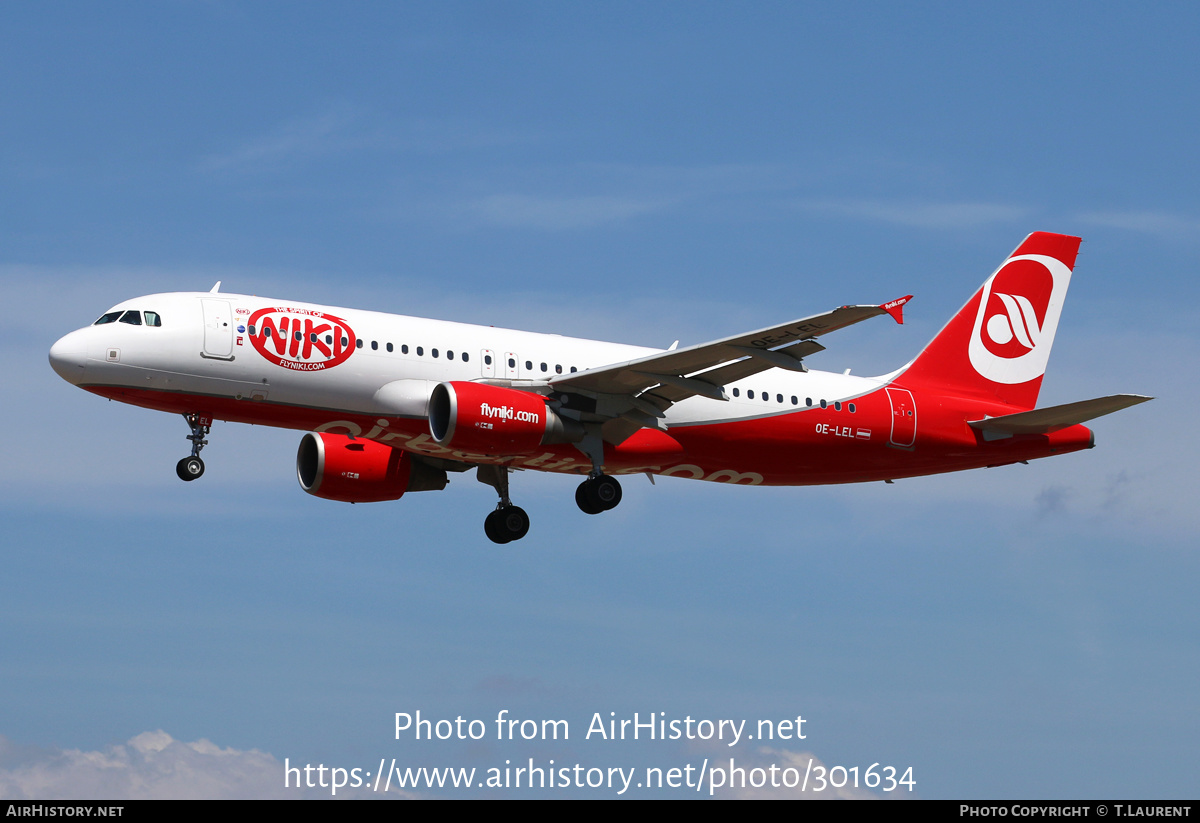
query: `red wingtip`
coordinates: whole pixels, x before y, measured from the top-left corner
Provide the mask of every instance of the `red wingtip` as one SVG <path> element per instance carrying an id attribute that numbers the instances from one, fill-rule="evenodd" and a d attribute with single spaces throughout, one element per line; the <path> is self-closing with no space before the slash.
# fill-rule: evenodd
<path id="1" fill-rule="evenodd" d="M 880 305 L 879 307 L 889 314 L 899 324 L 903 324 L 903 306 L 912 299 L 913 295 L 909 295 L 888 302 Z"/>

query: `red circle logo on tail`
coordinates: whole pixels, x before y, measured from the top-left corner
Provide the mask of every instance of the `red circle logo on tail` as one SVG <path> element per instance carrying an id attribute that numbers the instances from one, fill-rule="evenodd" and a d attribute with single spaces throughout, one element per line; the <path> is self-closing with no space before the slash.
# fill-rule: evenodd
<path id="1" fill-rule="evenodd" d="M 1054 257 L 1038 254 L 1013 256 L 984 284 L 972 334 L 968 344 L 968 356 L 973 367 L 984 379 L 1003 384 L 1019 384 L 1038 378 L 1044 373 L 1071 273 L 1070 268 Z"/>
<path id="2" fill-rule="evenodd" d="M 1055 281 L 1047 268 L 1039 262 L 1026 259 L 1010 261 L 993 279 L 983 315 L 982 343 L 989 352 L 998 357 L 1010 359 L 1024 356 L 1037 346 L 1043 335 L 1043 329 Z"/>

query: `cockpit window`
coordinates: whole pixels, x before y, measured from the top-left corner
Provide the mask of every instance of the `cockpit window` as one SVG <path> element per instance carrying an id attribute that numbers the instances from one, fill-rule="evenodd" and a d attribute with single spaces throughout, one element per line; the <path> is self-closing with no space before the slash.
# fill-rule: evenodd
<path id="1" fill-rule="evenodd" d="M 119 310 L 109 312 L 100 317 L 93 325 L 103 325 L 118 322 L 134 325 L 145 325 L 155 327 L 161 327 L 161 317 L 157 312 L 147 311 L 143 312 L 136 310 Z"/>

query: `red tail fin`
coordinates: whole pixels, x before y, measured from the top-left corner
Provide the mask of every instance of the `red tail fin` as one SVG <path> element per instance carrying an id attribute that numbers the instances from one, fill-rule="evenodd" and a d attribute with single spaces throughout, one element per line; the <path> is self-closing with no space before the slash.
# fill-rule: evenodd
<path id="1" fill-rule="evenodd" d="M 1079 237 L 1037 232 L 1028 236 L 1022 243 L 896 380 L 908 388 L 929 386 L 948 393 L 986 395 L 1025 410 L 1035 406 L 1080 243 Z"/>

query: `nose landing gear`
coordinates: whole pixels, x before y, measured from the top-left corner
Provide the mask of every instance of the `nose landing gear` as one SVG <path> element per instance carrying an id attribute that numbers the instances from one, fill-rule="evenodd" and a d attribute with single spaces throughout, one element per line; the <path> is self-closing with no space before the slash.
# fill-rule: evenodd
<path id="1" fill-rule="evenodd" d="M 205 438 L 211 427 L 211 419 L 202 417 L 196 414 L 184 414 L 184 418 L 191 430 L 191 434 L 185 438 L 192 443 L 192 455 L 184 458 L 177 463 L 176 470 L 178 477 L 185 481 L 191 481 L 203 475 L 205 467 L 203 462 L 199 456 L 201 449 L 209 443 Z"/>

